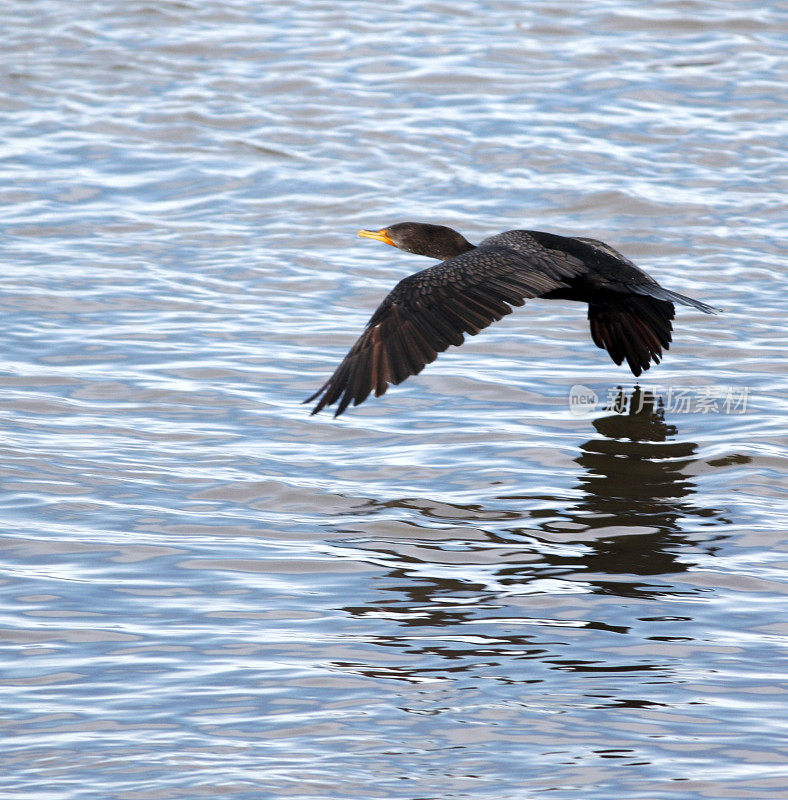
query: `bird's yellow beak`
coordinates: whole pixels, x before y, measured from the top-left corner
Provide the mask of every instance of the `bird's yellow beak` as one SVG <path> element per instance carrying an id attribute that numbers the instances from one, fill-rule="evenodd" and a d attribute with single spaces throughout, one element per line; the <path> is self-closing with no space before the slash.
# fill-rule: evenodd
<path id="1" fill-rule="evenodd" d="M 387 233 L 387 229 L 383 229 L 378 231 L 362 230 L 358 231 L 358 236 L 360 237 L 372 239 L 380 241 L 392 246 L 396 246 Z"/>

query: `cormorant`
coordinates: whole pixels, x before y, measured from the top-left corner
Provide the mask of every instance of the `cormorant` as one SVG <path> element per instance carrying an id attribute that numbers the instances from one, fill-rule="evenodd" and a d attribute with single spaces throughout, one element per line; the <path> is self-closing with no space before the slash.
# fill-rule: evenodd
<path id="1" fill-rule="evenodd" d="M 360 230 L 358 236 L 378 240 L 405 251 L 438 259 L 442 262 L 402 279 L 376 309 L 365 329 L 328 381 L 304 403 L 319 399 L 312 413 L 337 403 L 336 417 L 352 403 L 358 406 L 372 391 L 380 397 L 390 384 L 397 384 L 418 373 L 450 345 L 461 346 L 464 332 L 473 335 L 513 310 L 510 306 L 522 306 L 526 298 L 564 299 L 587 303 L 592 340 L 619 366 L 625 359 L 635 377 L 658 361 L 671 342 L 674 302 L 695 307 L 705 313 L 716 313 L 716 308 L 664 288 L 614 248 L 598 240 L 527 230 L 511 230 L 486 238 L 476 247 L 450 227 L 404 221 L 376 231 Z"/>

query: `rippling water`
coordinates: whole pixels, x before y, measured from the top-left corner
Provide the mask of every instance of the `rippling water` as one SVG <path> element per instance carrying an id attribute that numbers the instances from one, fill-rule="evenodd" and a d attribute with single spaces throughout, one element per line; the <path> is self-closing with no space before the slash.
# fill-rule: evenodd
<path id="1" fill-rule="evenodd" d="M 0 71 L 0 197 L 3 203 L 1 392 L 3 548 L 0 790 L 7 798 L 491 798 L 786 798 L 786 736 L 785 269 L 786 20 L 777 5 L 751 2 L 360 2 L 41 2 L 6 3 Z M 392 283 L 427 262 L 355 237 L 355 231 L 405 219 L 453 224 L 473 240 L 515 226 L 596 237 L 619 247 L 666 285 L 726 309 L 718 318 L 679 308 L 674 348 L 639 384 L 592 345 L 580 306 L 535 301 L 403 385 L 334 421 L 299 404 L 326 378 Z M 572 385 L 591 399 L 579 415 L 568 403 Z"/>

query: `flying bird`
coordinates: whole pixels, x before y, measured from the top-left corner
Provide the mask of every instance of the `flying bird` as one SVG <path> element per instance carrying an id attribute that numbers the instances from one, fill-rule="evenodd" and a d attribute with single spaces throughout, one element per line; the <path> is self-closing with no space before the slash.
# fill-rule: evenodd
<path id="1" fill-rule="evenodd" d="M 663 351 L 669 349 L 676 303 L 691 306 L 710 315 L 718 309 L 665 288 L 611 246 L 591 238 L 571 237 L 531 230 L 511 230 L 486 238 L 476 247 L 450 227 L 404 221 L 376 231 L 360 230 L 359 236 L 383 242 L 408 252 L 438 259 L 440 263 L 404 278 L 391 290 L 371 317 L 363 333 L 325 384 L 304 402 L 317 401 L 312 414 L 338 403 L 334 417 L 343 413 L 351 403 L 360 405 L 373 391 L 376 397 L 385 393 L 389 384 L 397 384 L 418 373 L 451 345 L 462 345 L 465 333 L 474 335 L 531 298 L 570 300 L 587 303 L 591 335 L 595 345 L 606 350 L 618 366 L 625 360 L 635 377 L 662 359 Z"/>

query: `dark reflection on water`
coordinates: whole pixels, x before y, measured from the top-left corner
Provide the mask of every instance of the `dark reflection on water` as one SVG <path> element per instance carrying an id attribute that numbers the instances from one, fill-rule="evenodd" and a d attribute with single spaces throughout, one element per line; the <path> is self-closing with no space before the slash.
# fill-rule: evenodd
<path id="1" fill-rule="evenodd" d="M 579 480 L 584 499 L 576 506 L 576 518 L 583 519 L 590 528 L 603 527 L 613 519 L 616 525 L 638 527 L 651 526 L 663 531 L 678 530 L 677 519 L 685 515 L 714 516 L 715 511 L 698 509 L 684 499 L 696 494 L 696 486 L 682 473 L 697 454 L 697 443 L 685 441 L 669 441 L 679 433 L 676 425 L 665 423 L 663 404 L 653 393 L 636 388 L 630 395 L 620 392 L 611 414 L 594 419 L 593 426 L 603 438 L 592 439 L 580 445 L 583 452 L 575 461 L 587 471 Z"/>
<path id="2" fill-rule="evenodd" d="M 528 584 L 550 579 L 583 581 L 584 591 L 633 598 L 698 593 L 694 588 L 677 589 L 668 578 L 658 584 L 638 578 L 676 575 L 695 566 L 689 551 L 713 554 L 717 537 L 712 528 L 700 544 L 698 534 L 685 534 L 678 521 L 690 517 L 715 523 L 728 521 L 723 512 L 697 504 L 697 486 L 684 473 L 697 457 L 697 444 L 677 439 L 678 427 L 665 421 L 663 406 L 653 393 L 636 388 L 630 393 L 621 392 L 614 405 L 592 423 L 600 435 L 582 444 L 576 462 L 583 470 L 576 488 L 582 492 L 578 500 L 567 507 L 563 497 L 538 497 L 551 511 L 527 508 L 535 499 L 533 495 L 507 495 L 498 497 L 494 508 L 443 502 L 443 519 L 455 526 L 446 530 L 446 542 L 419 548 L 386 548 L 381 542 L 361 544 L 364 549 L 374 548 L 392 567 L 386 592 L 401 596 L 399 600 L 384 600 L 418 607 L 418 613 L 400 619 L 404 625 L 450 625 L 472 620 L 476 610 L 435 602 L 470 595 L 476 598 L 475 608 L 494 599 L 499 591 L 528 590 Z M 463 520 L 474 527 L 482 539 L 461 544 L 471 561 L 491 545 L 505 546 L 503 563 L 485 571 L 485 580 L 494 582 L 495 590 L 485 592 L 486 582 L 476 583 L 473 578 L 430 574 L 429 565 L 445 551 Z M 442 517 L 435 504 L 420 500 L 401 499 L 378 504 L 382 507 L 409 509 L 434 521 Z M 347 607 L 348 612 L 364 614 L 370 609 Z"/>
<path id="3" fill-rule="evenodd" d="M 578 487 L 582 492 L 582 499 L 568 510 L 566 518 L 593 531 L 613 525 L 628 529 L 653 528 L 661 534 L 679 530 L 678 519 L 687 516 L 706 517 L 723 519 L 720 513 L 712 509 L 702 509 L 688 500 L 697 493 L 697 488 L 684 472 L 697 456 L 698 444 L 687 441 L 670 441 L 679 433 L 676 426 L 665 421 L 663 403 L 651 392 L 636 388 L 628 394 L 621 390 L 615 404 L 607 409 L 608 413 L 593 420 L 593 426 L 602 437 L 586 441 L 579 446 L 583 453 L 574 460 L 586 471 L 580 477 Z"/>
<path id="4" fill-rule="evenodd" d="M 569 507 L 561 496 L 506 495 L 487 506 L 400 499 L 379 506 L 414 511 L 430 522 L 429 537 L 402 542 L 368 541 L 358 545 L 376 563 L 388 566 L 372 583 L 377 590 L 362 602 L 344 605 L 343 610 L 358 621 L 387 621 L 390 625 L 373 642 L 394 656 L 397 664 L 335 659 L 331 667 L 344 673 L 413 684 L 434 681 L 492 681 L 502 686 L 541 686 L 545 692 L 563 692 L 560 676 L 573 675 L 579 679 L 640 680 L 644 683 L 627 695 L 602 691 L 596 682 L 583 689 L 583 702 L 591 709 L 669 709 L 673 703 L 647 686 L 676 681 L 670 647 L 695 641 L 694 618 L 685 603 L 699 601 L 705 589 L 681 583 L 681 576 L 697 567 L 698 558 L 712 556 L 722 539 L 710 527 L 708 536 L 686 534 L 679 521 L 689 518 L 712 523 L 728 521 L 722 511 L 699 504 L 698 488 L 685 472 L 698 458 L 698 444 L 680 438 L 679 426 L 665 421 L 664 409 L 653 393 L 637 389 L 620 394 L 615 404 L 592 422 L 598 435 L 582 444 L 575 462 L 581 469 L 576 488 L 581 494 Z M 622 638 L 642 640 L 640 653 L 617 652 Z M 659 602 L 659 614 L 638 616 L 637 607 Z M 528 509 L 535 499 L 554 508 L 548 522 L 542 509 Z M 442 539 L 433 524 L 442 516 L 448 525 Z M 415 713 L 439 714 L 446 710 L 407 707 Z M 603 605 L 601 612 L 582 598 L 596 596 Z"/>
<path id="5" fill-rule="evenodd" d="M 697 494 L 697 487 L 684 473 L 697 456 L 697 443 L 670 440 L 679 433 L 675 425 L 666 423 L 662 403 L 653 393 L 637 388 L 628 394 L 622 391 L 606 415 L 593 420 L 594 428 L 602 435 L 580 445 L 582 453 L 575 461 L 586 470 L 578 482 L 583 498 L 566 512 L 566 519 L 591 531 L 604 530 L 612 526 L 626 532 L 622 535 L 601 535 L 588 544 L 594 552 L 583 559 L 591 572 L 618 574 L 623 573 L 645 576 L 679 572 L 691 569 L 692 561 L 677 558 L 677 551 L 689 538 L 681 532 L 680 519 L 688 517 L 724 522 L 730 521 L 720 511 L 699 506 L 692 498 Z M 601 579 L 594 582 L 598 590 L 633 596 L 653 593 L 647 586 L 635 583 L 609 583 Z M 553 523 L 544 523 L 543 530 L 554 530 Z M 713 553 L 713 545 L 707 541 L 706 550 Z"/>

